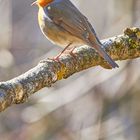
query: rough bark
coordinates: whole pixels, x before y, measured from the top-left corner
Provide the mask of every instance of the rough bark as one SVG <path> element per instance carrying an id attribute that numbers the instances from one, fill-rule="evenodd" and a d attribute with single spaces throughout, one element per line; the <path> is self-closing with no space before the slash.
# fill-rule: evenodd
<path id="1" fill-rule="evenodd" d="M 105 68 L 110 68 L 106 61 L 99 56 L 93 48 L 86 46 L 82 46 L 80 47 L 75 49 L 73 53 L 73 55 L 71 55 L 67 53 L 63 55 L 59 58 L 61 60 L 58 62 L 53 60 L 47 59 L 43 60 L 35 67 L 22 75 L 19 76 L 11 80 L 4 82 L 0 82 L 0 111 L 2 111 L 13 104 L 18 104 L 27 101 L 28 97 L 44 87 L 49 87 L 54 83 L 59 80 L 67 78 L 73 74 L 91 67 L 100 65 Z M 133 59 L 139 57 L 140 57 L 140 29 L 138 28 L 127 28 L 124 32 L 124 34 L 104 40 L 101 42 L 103 43 L 106 50 L 111 57 L 115 60 L 120 60 Z"/>

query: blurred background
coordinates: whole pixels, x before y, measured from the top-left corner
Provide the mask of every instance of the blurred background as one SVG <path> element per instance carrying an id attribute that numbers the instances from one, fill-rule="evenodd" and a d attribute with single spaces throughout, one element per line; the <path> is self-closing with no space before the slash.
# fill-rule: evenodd
<path id="1" fill-rule="evenodd" d="M 10 107 L 3 112 L 0 113 L 0 140 L 140 140 L 140 88 L 139 84 L 140 80 L 140 72 L 139 67 L 140 63 L 140 59 L 118 62 L 121 68 L 113 70 L 107 70 L 100 67 L 94 67 L 74 75 L 65 80 L 62 80 L 56 83 L 50 88 L 45 88 L 40 91 L 29 98 L 28 102 Z M 32 0 L 0 0 L 0 16 L 1 20 L 0 25 L 0 81 L 5 81 L 17 76 L 25 72 L 36 65 L 41 59 L 54 56 L 59 53 L 62 49 L 52 44 L 42 35 L 37 22 L 37 17 L 38 7 L 29 5 L 34 1 Z M 88 1 L 82 0 L 72 0 L 89 19 L 93 25 L 100 39 L 102 39 L 121 34 L 124 28 L 134 26 L 140 27 L 140 0 L 92 0 Z"/>

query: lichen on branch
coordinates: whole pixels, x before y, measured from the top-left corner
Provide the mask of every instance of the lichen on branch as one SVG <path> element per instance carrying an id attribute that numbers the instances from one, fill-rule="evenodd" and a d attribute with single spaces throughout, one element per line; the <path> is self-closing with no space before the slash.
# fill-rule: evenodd
<path id="1" fill-rule="evenodd" d="M 49 87 L 54 83 L 59 80 L 67 78 L 73 74 L 94 66 L 98 66 L 99 65 L 105 68 L 110 68 L 110 67 L 106 61 L 98 55 L 98 53 L 92 48 L 88 46 L 83 46 L 76 48 L 73 52 L 73 56 L 68 53 L 61 55 L 59 59 L 59 62 L 57 61 L 52 60 L 48 59 L 42 60 L 37 66 L 25 73 L 11 80 L 4 82 L 0 82 L 0 111 L 2 111 L 13 104 L 18 104 L 27 101 L 28 97 L 41 89 L 45 87 Z M 121 60 L 132 59 L 140 57 L 140 29 L 138 28 L 126 28 L 123 35 L 121 35 L 104 40 L 102 42 L 108 54 L 115 60 Z"/>

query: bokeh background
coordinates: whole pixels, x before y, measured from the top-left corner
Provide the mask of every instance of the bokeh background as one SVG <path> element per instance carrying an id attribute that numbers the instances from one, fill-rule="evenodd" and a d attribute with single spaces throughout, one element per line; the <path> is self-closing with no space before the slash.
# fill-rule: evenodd
<path id="1" fill-rule="evenodd" d="M 113 70 L 106 70 L 100 67 L 92 68 L 76 74 L 65 80 L 60 81 L 56 83 L 50 88 L 45 88 L 32 96 L 30 98 L 26 103 L 19 105 L 14 105 L 3 112 L 0 113 L 0 140 L 140 140 L 140 71 L 140 59 L 118 62 L 121 68 Z M 37 15 L 38 7 L 29 5 L 34 1 L 30 0 L 0 0 L 0 81 L 6 81 L 23 73 L 37 64 L 41 59 L 54 56 L 59 53 L 62 49 L 52 44 L 42 35 L 37 22 Z M 122 34 L 123 28 L 134 26 L 140 27 L 140 0 L 92 0 L 88 1 L 82 0 L 72 0 L 89 19 L 94 26 L 97 33 L 100 39 L 106 38 L 120 34 Z"/>

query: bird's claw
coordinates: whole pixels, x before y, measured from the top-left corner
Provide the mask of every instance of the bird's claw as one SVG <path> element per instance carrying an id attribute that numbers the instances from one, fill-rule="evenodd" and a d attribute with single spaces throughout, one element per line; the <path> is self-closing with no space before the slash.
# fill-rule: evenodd
<path id="1" fill-rule="evenodd" d="M 59 63 L 62 64 L 62 63 L 59 58 L 61 56 L 59 55 L 57 56 L 56 56 L 52 58 L 48 58 L 48 59 Z"/>

